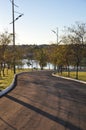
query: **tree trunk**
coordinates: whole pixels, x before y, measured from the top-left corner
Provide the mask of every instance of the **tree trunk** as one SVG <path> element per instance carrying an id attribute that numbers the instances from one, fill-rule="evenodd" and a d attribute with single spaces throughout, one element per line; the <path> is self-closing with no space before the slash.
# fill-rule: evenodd
<path id="1" fill-rule="evenodd" d="M 76 71 L 76 79 L 78 79 L 78 64 L 77 62 Z"/>
<path id="2" fill-rule="evenodd" d="M 50 63 L 48 63 L 49 67 L 49 71 L 50 69 Z"/>
<path id="3" fill-rule="evenodd" d="M 43 70 L 43 66 L 41 66 L 41 70 Z"/>
<path id="4" fill-rule="evenodd" d="M 54 65 L 54 69 L 56 72 L 56 65 Z"/>
<path id="5" fill-rule="evenodd" d="M 70 77 L 70 73 L 69 64 L 68 67 L 68 77 Z"/>
<path id="6" fill-rule="evenodd" d="M 4 71 L 5 67 L 5 63 L 4 62 L 2 66 L 2 70 L 3 78 L 5 75 Z"/>
<path id="7" fill-rule="evenodd" d="M 0 78 L 1 76 L 1 68 L 0 70 Z"/>
<path id="8" fill-rule="evenodd" d="M 59 71 L 61 74 L 62 76 L 63 68 L 62 70 L 62 65 L 59 66 Z"/>

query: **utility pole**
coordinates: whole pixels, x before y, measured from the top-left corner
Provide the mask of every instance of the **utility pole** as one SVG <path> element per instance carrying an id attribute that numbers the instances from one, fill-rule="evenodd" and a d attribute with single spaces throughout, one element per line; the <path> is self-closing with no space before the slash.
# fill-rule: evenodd
<path id="1" fill-rule="evenodd" d="M 14 0 L 12 0 L 12 17 L 13 25 L 12 23 L 13 27 L 13 50 L 14 54 L 13 61 L 13 67 L 14 75 L 16 73 L 15 64 L 15 25 L 14 18 L 15 20 L 14 13 Z"/>
<path id="2" fill-rule="evenodd" d="M 17 12 L 16 13 L 20 14 L 16 19 L 14 15 L 15 13 L 14 7 L 16 6 L 17 7 L 19 6 L 15 5 L 14 0 L 10 0 L 10 1 L 12 4 L 12 22 L 10 24 L 14 25 L 12 26 L 13 28 L 13 51 L 14 55 L 13 60 L 13 67 L 14 75 L 16 73 L 15 60 L 15 21 L 19 19 L 21 17 L 23 16 L 21 15 L 25 15 L 24 14 Z"/>

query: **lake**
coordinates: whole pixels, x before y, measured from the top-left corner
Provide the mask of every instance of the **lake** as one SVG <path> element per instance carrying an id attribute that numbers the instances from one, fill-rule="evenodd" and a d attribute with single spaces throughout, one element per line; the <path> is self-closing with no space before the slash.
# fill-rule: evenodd
<path id="1" fill-rule="evenodd" d="M 33 68 L 40 69 L 40 66 L 38 61 L 34 60 L 29 60 L 29 61 L 31 65 L 28 66 L 27 64 L 28 60 L 27 59 L 23 59 L 22 62 L 23 64 L 24 62 L 23 68 Z M 46 69 L 52 69 L 50 70 L 54 69 L 54 67 L 51 63 L 47 63 L 47 65 L 43 68 Z"/>

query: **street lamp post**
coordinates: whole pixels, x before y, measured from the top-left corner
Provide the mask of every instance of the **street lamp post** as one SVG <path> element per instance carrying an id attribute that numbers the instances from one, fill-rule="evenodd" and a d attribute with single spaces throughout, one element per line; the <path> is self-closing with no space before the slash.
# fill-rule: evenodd
<path id="1" fill-rule="evenodd" d="M 15 55 L 15 28 L 14 15 L 14 0 L 12 0 L 12 15 L 13 27 L 13 51 Z M 14 54 L 13 63 L 13 67 L 14 75 L 16 73 L 15 64 L 15 56 Z"/>
<path id="2" fill-rule="evenodd" d="M 57 43 L 58 46 L 58 26 L 56 31 L 52 30 L 52 31 L 56 36 L 57 40 L 56 44 Z"/>
<path id="3" fill-rule="evenodd" d="M 57 41 L 58 42 L 56 42 L 58 47 L 59 43 L 60 44 L 62 40 L 58 41 L 58 27 L 56 28 L 57 30 L 56 31 L 54 30 L 50 30 L 56 35 Z M 55 66 L 55 71 L 56 69 L 56 64 Z"/>
<path id="4" fill-rule="evenodd" d="M 14 0 L 10 1 L 12 2 L 12 21 L 13 22 L 9 23 L 13 25 L 13 50 L 14 54 L 13 63 L 13 67 L 14 75 L 16 73 L 15 60 L 15 21 L 19 19 L 23 14 L 19 13 L 20 14 L 15 20 L 14 12 L 15 14 L 14 7 L 14 6 L 18 7 L 18 6 L 14 4 Z"/>
<path id="5" fill-rule="evenodd" d="M 58 46 L 62 41 L 61 39 L 59 42 L 58 37 L 58 26 L 56 31 L 54 30 L 50 30 L 56 35 L 57 39 L 57 42 L 56 42 Z"/>

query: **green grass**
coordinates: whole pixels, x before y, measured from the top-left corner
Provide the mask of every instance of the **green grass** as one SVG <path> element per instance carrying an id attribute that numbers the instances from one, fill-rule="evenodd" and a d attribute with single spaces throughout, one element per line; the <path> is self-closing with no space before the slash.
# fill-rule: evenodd
<path id="1" fill-rule="evenodd" d="M 84 81 L 86 81 L 86 72 L 78 72 L 78 79 Z M 70 78 L 74 78 L 75 80 L 76 76 L 76 72 L 70 72 Z M 68 76 L 68 72 L 64 72 L 63 71 L 62 76 L 67 77 L 68 77 L 67 74 Z M 61 75 L 60 73 L 59 75 Z"/>
<path id="2" fill-rule="evenodd" d="M 8 75 L 5 69 L 5 76 L 2 76 L 1 74 L 0 81 L 0 90 L 2 90 L 9 86 L 10 85 L 12 81 L 14 76 L 13 73 L 13 71 L 12 73 L 10 69 L 8 72 Z"/>
<path id="3" fill-rule="evenodd" d="M 10 86 L 11 82 L 12 83 L 14 76 L 13 71 L 9 69 L 8 71 L 8 75 L 7 72 L 7 70 L 5 70 L 5 74 L 4 78 L 1 74 L 0 79 L 0 90 L 2 90 L 9 86 Z M 31 70 L 27 69 L 22 69 L 20 70 L 16 70 L 16 73 L 24 72 L 29 71 Z"/>
<path id="4" fill-rule="evenodd" d="M 8 75 L 7 73 L 7 70 L 5 70 L 5 76 L 3 77 L 2 75 L 0 78 L 0 90 L 2 90 L 9 86 L 10 86 L 11 82 L 12 83 L 14 76 L 13 71 L 11 70 L 8 71 Z M 86 72 L 79 72 L 79 80 L 86 81 Z M 31 71 L 28 69 L 23 69 L 19 70 L 16 70 L 16 73 L 24 72 Z M 76 76 L 76 72 L 70 72 L 70 78 L 74 78 L 75 80 Z M 63 76 L 67 77 L 68 73 L 67 72 L 63 72 L 62 75 Z M 61 75 L 60 73 L 59 75 Z M 57 72 L 57 74 L 58 74 L 58 73 Z"/>

